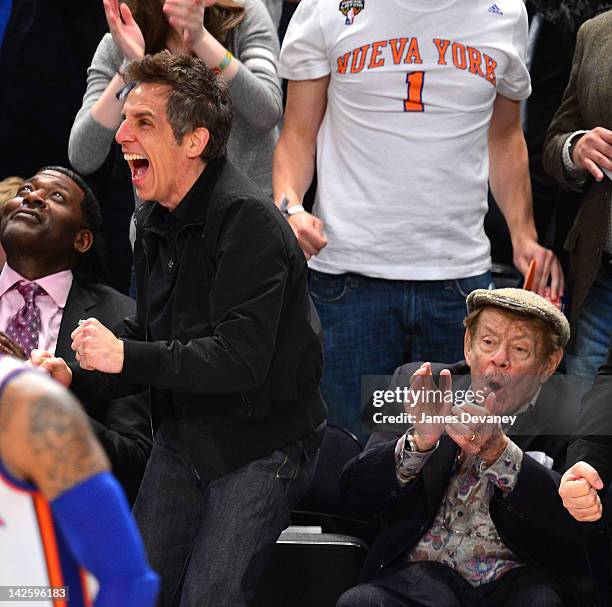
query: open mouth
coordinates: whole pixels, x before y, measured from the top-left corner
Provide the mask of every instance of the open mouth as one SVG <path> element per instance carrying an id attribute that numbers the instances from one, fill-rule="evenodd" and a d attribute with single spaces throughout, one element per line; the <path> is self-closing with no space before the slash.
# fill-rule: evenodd
<path id="1" fill-rule="evenodd" d="M 19 208 L 12 215 L 11 219 L 19 218 L 20 219 L 25 219 L 29 221 L 34 221 L 37 223 L 42 223 L 42 219 L 39 213 L 25 208 Z"/>
<path id="2" fill-rule="evenodd" d="M 505 383 L 501 378 L 492 377 L 487 379 L 486 384 L 486 388 L 491 392 L 497 393 L 505 387 Z"/>
<path id="3" fill-rule="evenodd" d="M 142 181 L 146 175 L 149 168 L 149 160 L 144 156 L 136 154 L 124 154 L 124 158 L 128 163 L 130 167 L 132 181 L 135 183 Z"/>

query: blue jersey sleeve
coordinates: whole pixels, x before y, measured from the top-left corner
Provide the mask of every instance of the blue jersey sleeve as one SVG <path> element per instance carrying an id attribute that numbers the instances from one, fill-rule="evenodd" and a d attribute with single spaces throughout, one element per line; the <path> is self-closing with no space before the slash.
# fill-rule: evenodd
<path id="1" fill-rule="evenodd" d="M 5 30 L 7 26 L 10 19 L 12 8 L 12 0 L 0 0 L 0 49 L 2 46 Z"/>
<path id="2" fill-rule="evenodd" d="M 159 583 L 158 576 L 149 568 L 140 536 L 130 513 L 127 502 L 118 483 L 110 473 L 104 472 L 91 477 L 67 491 L 51 502 L 51 508 L 55 519 L 77 561 L 98 579 L 100 587 L 94 607 L 153 607 L 157 594 Z"/>

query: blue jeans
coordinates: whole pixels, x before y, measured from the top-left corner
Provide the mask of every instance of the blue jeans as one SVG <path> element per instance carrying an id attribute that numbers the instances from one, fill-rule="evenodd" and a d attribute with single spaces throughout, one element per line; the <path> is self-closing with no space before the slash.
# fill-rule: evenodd
<path id="1" fill-rule="evenodd" d="M 321 386 L 323 395 L 328 407 L 328 422 L 344 427 L 363 439 L 361 423 L 361 377 L 367 375 L 391 375 L 398 366 L 406 362 L 423 361 L 452 363 L 463 359 L 463 319 L 466 315 L 466 296 L 476 288 L 489 288 L 492 282 L 490 273 L 464 279 L 436 281 L 396 281 L 370 278 L 354 274 L 332 275 L 311 270 L 309 281 L 310 291 L 320 317 L 324 333 L 325 367 Z"/>
<path id="2" fill-rule="evenodd" d="M 281 531 L 290 524 L 290 511 L 306 489 L 312 477 L 318 454 L 317 437 L 311 436 L 307 446 L 301 441 L 256 460 L 216 480 L 208 481 L 200 478 L 181 446 L 178 421 L 166 417 L 157 433 L 134 509 L 134 515 L 142 534 L 149 561 L 162 580 L 160 607 L 178 606 L 183 607 L 240 607 L 249 604 L 261 573 Z"/>
<path id="3" fill-rule="evenodd" d="M 574 339 L 570 348 L 566 353 L 565 360 L 568 374 L 583 375 L 594 377 L 599 367 L 605 360 L 610 344 L 610 340 L 612 333 L 612 276 L 602 270 L 598 275 L 589 292 L 583 306 L 576 326 Z"/>

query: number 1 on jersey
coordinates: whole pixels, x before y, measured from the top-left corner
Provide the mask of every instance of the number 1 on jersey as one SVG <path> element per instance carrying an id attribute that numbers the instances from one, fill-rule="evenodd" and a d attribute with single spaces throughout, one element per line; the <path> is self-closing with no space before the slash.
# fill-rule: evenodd
<path id="1" fill-rule="evenodd" d="M 409 72 L 406 77 L 406 81 L 408 85 L 407 90 L 407 99 L 404 100 L 404 111 L 409 112 L 420 112 L 424 111 L 424 106 L 422 100 L 422 94 L 425 75 L 425 71 Z"/>

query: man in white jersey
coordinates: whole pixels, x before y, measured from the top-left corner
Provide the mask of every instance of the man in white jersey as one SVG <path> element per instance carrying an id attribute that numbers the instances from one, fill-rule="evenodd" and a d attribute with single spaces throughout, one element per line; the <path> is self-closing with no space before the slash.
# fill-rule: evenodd
<path id="1" fill-rule="evenodd" d="M 459 358 L 466 293 L 490 285 L 490 247 L 482 225 L 487 207 L 487 179 L 510 228 L 516 267 L 525 274 L 532 259 L 537 259 L 535 290 L 556 300 L 563 291 L 563 275 L 554 254 L 539 245 L 533 220 L 526 148 L 519 120 L 519 102 L 530 94 L 530 78 L 524 63 L 528 16 L 521 0 L 440 1 L 422 0 L 345 0 L 338 2 L 302 0 L 287 32 L 281 54 L 281 74 L 290 80 L 284 127 L 275 153 L 273 175 L 275 199 L 285 212 L 311 265 L 310 288 L 325 330 L 326 368 L 322 388 L 330 409 L 330 420 L 358 431 L 359 379 L 364 374 L 388 374 L 404 360 L 442 360 Z M 299 207 L 313 175 L 316 150 L 318 186 L 312 215 Z"/>
<path id="2" fill-rule="evenodd" d="M 109 471 L 108 459 L 93 434 L 86 417 L 74 397 L 59 384 L 14 358 L 0 353 L 0 603 L 18 601 L 24 606 L 75 607 L 153 607 L 157 593 L 158 579 L 148 566 L 141 540 L 120 487 Z M 86 571 L 96 579 L 99 589 L 94 603 L 85 576 Z M 0 334 L 1 350 L 6 351 L 6 338 Z"/>

